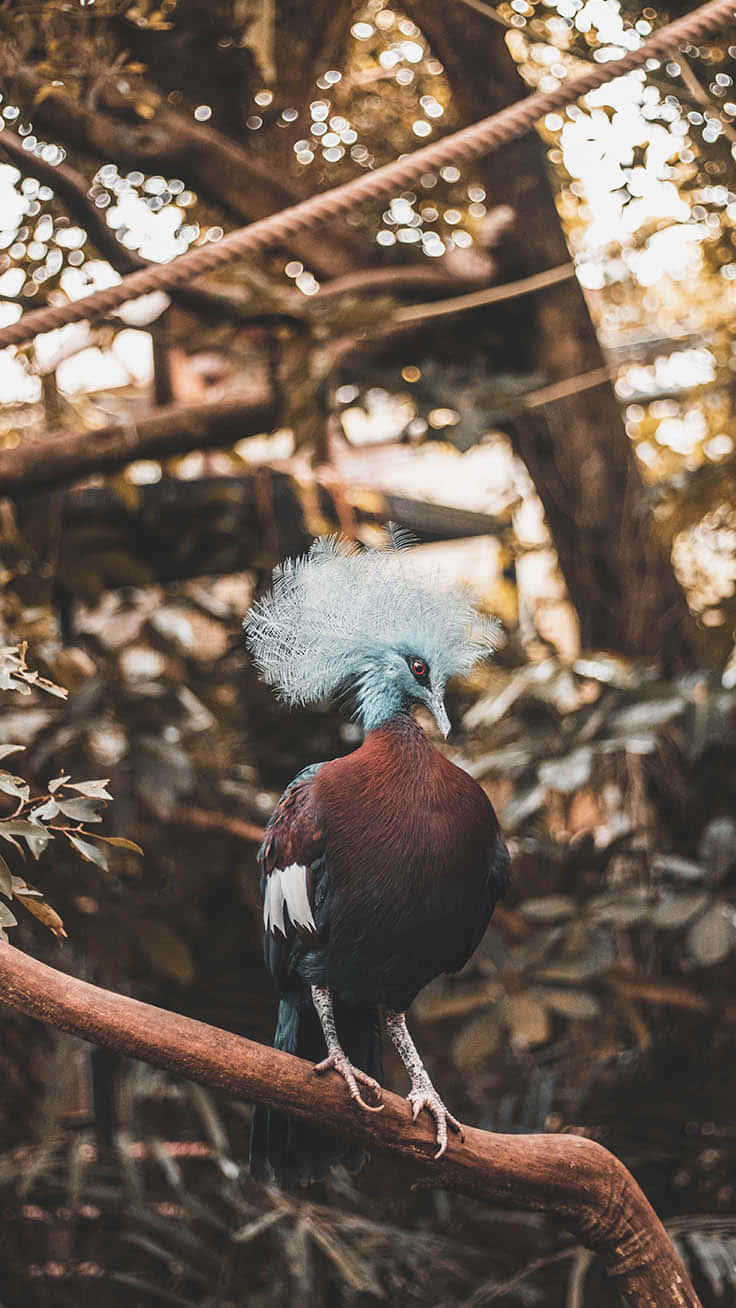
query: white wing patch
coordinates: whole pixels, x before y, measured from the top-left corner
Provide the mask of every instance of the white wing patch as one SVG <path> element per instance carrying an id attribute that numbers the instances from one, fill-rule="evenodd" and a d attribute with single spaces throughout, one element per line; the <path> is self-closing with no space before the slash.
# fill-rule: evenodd
<path id="1" fill-rule="evenodd" d="M 313 931 L 317 930 L 307 892 L 307 870 L 305 866 L 294 863 L 283 869 L 274 869 L 267 879 L 264 898 L 263 913 L 266 930 L 275 934 L 277 930 L 285 935 L 284 908 L 288 913 L 292 926 Z"/>

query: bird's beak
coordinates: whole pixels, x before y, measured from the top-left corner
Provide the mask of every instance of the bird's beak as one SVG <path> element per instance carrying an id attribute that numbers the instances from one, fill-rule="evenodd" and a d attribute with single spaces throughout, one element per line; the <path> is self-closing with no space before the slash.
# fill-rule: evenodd
<path id="1" fill-rule="evenodd" d="M 449 736 L 451 729 L 451 724 L 446 711 L 442 697 L 438 692 L 431 696 L 431 708 L 434 717 L 444 738 Z"/>

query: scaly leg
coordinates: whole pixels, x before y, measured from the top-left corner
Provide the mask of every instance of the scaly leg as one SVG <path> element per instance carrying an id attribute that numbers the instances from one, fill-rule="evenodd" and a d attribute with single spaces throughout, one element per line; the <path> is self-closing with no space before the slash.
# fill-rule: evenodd
<path id="1" fill-rule="evenodd" d="M 384 1107 L 383 1103 L 369 1105 L 362 1098 L 359 1087 L 359 1083 L 367 1087 L 380 1100 L 382 1096 L 382 1088 L 376 1080 L 360 1069 L 352 1065 L 340 1044 L 337 1034 L 330 988 L 313 985 L 311 989 L 313 1002 L 321 1024 L 327 1047 L 328 1057 L 314 1067 L 315 1073 L 321 1074 L 331 1069 L 335 1070 L 344 1078 L 351 1096 L 363 1110 L 377 1112 Z"/>
<path id="2" fill-rule="evenodd" d="M 448 1111 L 434 1088 L 406 1025 L 405 1014 L 387 1010 L 386 1015 L 387 1030 L 411 1078 L 411 1089 L 408 1099 L 412 1107 L 412 1116 L 415 1121 L 421 1110 L 425 1109 L 433 1116 L 436 1126 L 436 1141 L 439 1147 L 434 1159 L 440 1158 L 446 1151 L 448 1139 L 448 1125 L 464 1139 L 461 1125 Z"/>

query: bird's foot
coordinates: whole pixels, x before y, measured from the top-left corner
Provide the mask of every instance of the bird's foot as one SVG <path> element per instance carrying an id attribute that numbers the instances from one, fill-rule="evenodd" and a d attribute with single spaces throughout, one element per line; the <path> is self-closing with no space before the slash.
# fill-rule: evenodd
<path id="1" fill-rule="evenodd" d="M 343 1052 L 339 1051 L 331 1054 L 321 1062 L 315 1065 L 315 1073 L 320 1075 L 331 1069 L 337 1071 L 346 1082 L 350 1095 L 363 1110 L 370 1112 L 379 1112 L 385 1107 L 382 1102 L 372 1105 L 365 1102 L 360 1091 L 360 1085 L 366 1087 L 378 1100 L 382 1099 L 382 1088 L 376 1080 L 360 1069 L 353 1066 Z"/>
<path id="2" fill-rule="evenodd" d="M 412 1109 L 412 1119 L 416 1121 L 422 1109 L 426 1109 L 434 1119 L 436 1131 L 437 1152 L 434 1156 L 435 1160 L 443 1156 L 447 1149 L 448 1139 L 448 1126 L 459 1135 L 461 1142 L 465 1139 L 462 1127 L 458 1120 L 448 1111 L 428 1077 L 422 1077 L 413 1081 L 411 1091 L 407 1097 Z"/>

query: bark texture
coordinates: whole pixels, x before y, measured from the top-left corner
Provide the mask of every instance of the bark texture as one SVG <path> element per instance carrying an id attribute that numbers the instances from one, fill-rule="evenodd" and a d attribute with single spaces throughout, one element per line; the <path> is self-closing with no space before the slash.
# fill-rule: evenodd
<path id="1" fill-rule="evenodd" d="M 384 1112 L 370 1115 L 356 1110 L 340 1078 L 327 1076 L 316 1086 L 311 1064 L 205 1024 L 102 989 L 42 964 L 7 944 L 0 944 L 0 997 L 5 1003 L 54 1027 L 169 1070 L 188 1079 L 282 1110 L 310 1122 L 328 1123 L 373 1151 L 405 1160 L 415 1167 L 418 1179 L 505 1207 L 544 1211 L 597 1253 L 631 1308 L 699 1308 L 699 1299 L 660 1221 L 627 1169 L 607 1150 L 587 1139 L 570 1135 L 504 1136 L 467 1128 L 463 1144 L 453 1140 L 446 1156 L 435 1162 L 434 1130 L 428 1121 L 413 1124 L 407 1102 L 386 1092 Z"/>
<path id="2" fill-rule="evenodd" d="M 515 421 L 510 433 L 540 495 L 570 594 L 579 615 L 583 643 L 635 656 L 662 657 L 673 667 L 688 665 L 693 659 L 694 628 L 667 553 L 660 547 L 640 476 L 611 382 L 604 379 L 599 386 L 560 398 Z M 405 7 L 424 32 L 445 68 L 463 124 L 471 122 L 524 97 L 525 87 L 505 43 L 504 28 L 462 5 L 448 6 L 433 0 L 407 0 Z M 534 275 L 569 259 L 540 141 L 532 134 L 476 163 L 473 174 L 482 178 L 491 204 L 507 203 L 516 211 L 517 224 L 500 251 L 504 279 Z M 511 329 L 529 333 L 521 348 L 530 372 L 541 374 L 551 384 L 602 368 L 605 362 L 579 283 L 571 279 L 549 287 L 530 301 L 527 315 L 510 320 Z"/>

